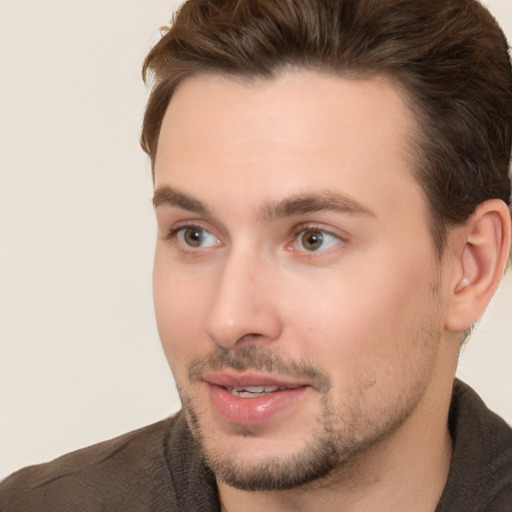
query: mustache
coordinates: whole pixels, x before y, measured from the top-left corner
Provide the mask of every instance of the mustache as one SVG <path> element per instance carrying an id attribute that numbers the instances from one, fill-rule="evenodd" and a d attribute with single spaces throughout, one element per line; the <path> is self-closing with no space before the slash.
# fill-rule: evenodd
<path id="1" fill-rule="evenodd" d="M 208 354 L 194 358 L 188 368 L 188 376 L 189 382 L 193 383 L 202 381 L 205 374 L 209 372 L 230 369 L 240 372 L 251 370 L 268 374 L 275 374 L 281 377 L 288 377 L 298 380 L 305 380 L 316 389 L 322 392 L 326 392 L 331 388 L 332 384 L 328 375 L 307 359 L 286 359 L 274 350 L 257 345 L 246 345 L 236 349 L 228 349 L 218 345 Z"/>

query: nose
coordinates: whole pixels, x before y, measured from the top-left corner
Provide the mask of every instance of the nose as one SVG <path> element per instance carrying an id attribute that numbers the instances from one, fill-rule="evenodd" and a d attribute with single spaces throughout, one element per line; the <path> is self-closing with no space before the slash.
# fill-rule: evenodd
<path id="1" fill-rule="evenodd" d="M 227 348 L 234 348 L 245 343 L 258 344 L 267 344 L 277 339 L 282 331 L 278 305 L 276 301 L 278 284 L 273 277 L 272 264 L 247 254 L 239 253 L 232 253 L 226 260 L 219 275 L 216 287 L 206 323 L 206 331 L 209 337 L 217 344 Z"/>

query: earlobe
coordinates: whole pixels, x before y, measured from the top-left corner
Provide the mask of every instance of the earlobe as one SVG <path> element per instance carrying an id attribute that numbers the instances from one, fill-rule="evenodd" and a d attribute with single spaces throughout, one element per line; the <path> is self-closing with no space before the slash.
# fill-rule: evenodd
<path id="1" fill-rule="evenodd" d="M 480 318 L 495 292 L 503 276 L 509 254 L 511 235 L 511 223 L 509 210 L 505 203 L 499 200 L 489 200 L 481 203 L 464 225 L 457 231 L 456 236 L 460 249 L 458 255 L 456 282 L 451 293 L 445 322 L 447 329 L 458 332 L 464 331 Z"/>

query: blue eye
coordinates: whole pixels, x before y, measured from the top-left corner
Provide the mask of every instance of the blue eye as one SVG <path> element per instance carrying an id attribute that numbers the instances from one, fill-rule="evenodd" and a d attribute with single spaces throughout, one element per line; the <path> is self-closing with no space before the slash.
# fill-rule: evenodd
<path id="1" fill-rule="evenodd" d="M 194 248 L 202 248 L 211 247 L 219 245 L 219 241 L 214 235 L 207 231 L 203 229 L 198 227 L 193 226 L 183 228 L 177 231 L 177 237 L 179 241 L 189 247 Z"/>
<path id="2" fill-rule="evenodd" d="M 340 239 L 334 235 L 324 231 L 313 229 L 308 229 L 300 232 L 295 241 L 294 246 L 297 249 L 309 252 L 317 252 L 329 249 L 339 243 Z"/>

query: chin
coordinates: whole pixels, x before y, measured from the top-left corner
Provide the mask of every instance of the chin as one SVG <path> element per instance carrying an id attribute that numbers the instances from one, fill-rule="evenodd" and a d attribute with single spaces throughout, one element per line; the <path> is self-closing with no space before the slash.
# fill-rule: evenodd
<path id="1" fill-rule="evenodd" d="M 295 428 L 291 433 L 288 427 L 280 433 L 278 429 L 268 426 L 251 427 L 240 425 L 232 425 L 228 429 L 203 420 L 190 405 L 186 409 L 187 419 L 193 435 L 200 447 L 204 459 L 219 481 L 238 489 L 252 491 L 273 491 L 290 489 L 302 486 L 325 477 L 335 469 L 350 460 L 356 450 L 344 444 L 325 416 L 314 425 L 294 421 L 293 425 L 301 425 L 300 432 Z"/>

